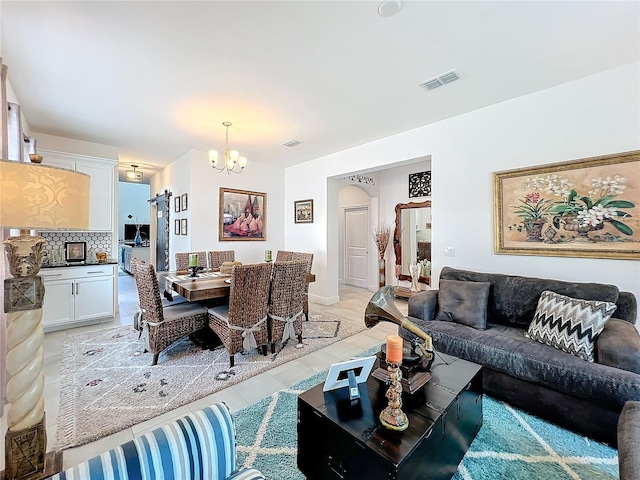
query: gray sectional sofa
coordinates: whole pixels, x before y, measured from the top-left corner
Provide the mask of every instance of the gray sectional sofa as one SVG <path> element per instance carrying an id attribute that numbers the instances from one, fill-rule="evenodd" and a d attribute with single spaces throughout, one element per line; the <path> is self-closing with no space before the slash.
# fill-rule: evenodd
<path id="1" fill-rule="evenodd" d="M 432 336 L 435 350 L 484 365 L 483 384 L 485 393 L 567 428 L 613 446 L 617 445 L 616 431 L 619 417 L 626 400 L 640 401 L 640 336 L 635 328 L 637 301 L 633 293 L 621 292 L 613 285 L 590 283 L 574 283 L 545 279 L 461 270 L 445 267 L 440 274 L 440 290 L 424 291 L 409 298 L 408 318 Z M 534 316 L 541 293 L 546 290 L 577 299 L 613 302 L 617 308 L 595 341 L 595 362 L 591 362 L 529 338 L 525 334 Z M 447 317 L 438 303 L 452 300 L 443 298 L 442 286 L 449 284 L 461 282 L 476 282 L 489 287 L 484 299 L 455 297 L 453 301 L 462 311 L 482 314 L 486 309 L 486 325 L 484 329 L 464 324 Z M 410 340 L 414 335 L 401 328 L 399 334 Z"/>

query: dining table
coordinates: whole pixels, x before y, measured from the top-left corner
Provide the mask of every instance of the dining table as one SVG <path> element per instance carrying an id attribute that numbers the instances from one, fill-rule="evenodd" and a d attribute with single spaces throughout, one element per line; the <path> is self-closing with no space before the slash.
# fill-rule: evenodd
<path id="1" fill-rule="evenodd" d="M 190 302 L 194 302 L 218 299 L 224 299 L 229 297 L 231 279 L 232 275 L 230 274 L 221 273 L 218 269 L 199 271 L 194 277 L 189 271 L 164 271 L 158 272 L 159 287 L 164 290 L 164 296 L 170 300 L 172 292 L 175 292 Z M 315 274 L 307 273 L 305 279 L 307 283 L 315 282 Z"/>

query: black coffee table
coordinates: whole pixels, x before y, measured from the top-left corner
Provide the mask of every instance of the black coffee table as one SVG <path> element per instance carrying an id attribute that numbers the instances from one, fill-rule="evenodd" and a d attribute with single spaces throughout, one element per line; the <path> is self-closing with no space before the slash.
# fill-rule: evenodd
<path id="1" fill-rule="evenodd" d="M 453 476 L 459 464 L 482 425 L 482 366 L 450 356 L 442 355 L 432 366 L 432 378 L 421 390 L 410 396 L 403 395 L 403 409 L 409 419 L 409 428 L 402 432 L 394 432 L 381 426 L 378 416 L 387 404 L 385 394 L 388 386 L 370 376 L 366 383 L 359 384 L 361 400 L 355 404 L 349 401 L 347 387 L 324 393 L 322 383 L 298 396 L 298 468 L 309 479 L 354 479 L 415 480 L 419 479 L 448 480 Z"/>

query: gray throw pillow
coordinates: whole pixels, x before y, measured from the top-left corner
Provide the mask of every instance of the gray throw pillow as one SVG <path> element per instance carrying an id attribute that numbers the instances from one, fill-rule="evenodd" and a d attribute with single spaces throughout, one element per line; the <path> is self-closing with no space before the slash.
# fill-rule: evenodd
<path id="1" fill-rule="evenodd" d="M 574 355 L 590 362 L 594 362 L 594 346 L 597 338 L 604 328 L 606 323 L 614 312 L 617 304 L 610 302 L 576 299 L 545 290 L 540 296 L 534 318 L 529 327 L 526 336 L 532 339 Z"/>
<path id="2" fill-rule="evenodd" d="M 448 280 L 441 280 L 439 283 L 438 300 L 438 311 L 434 320 L 450 321 L 466 325 L 478 329 L 482 330 L 486 329 L 487 308 L 488 296 L 491 284 L 488 282 L 479 282 Z"/>

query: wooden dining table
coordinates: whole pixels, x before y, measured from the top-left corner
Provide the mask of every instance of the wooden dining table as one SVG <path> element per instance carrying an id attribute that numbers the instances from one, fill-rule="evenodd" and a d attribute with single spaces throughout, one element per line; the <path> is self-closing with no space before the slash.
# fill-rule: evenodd
<path id="1" fill-rule="evenodd" d="M 229 296 L 230 286 L 230 282 L 224 282 L 231 279 L 231 274 L 223 274 L 217 271 L 210 271 L 198 272 L 196 277 L 192 277 L 189 271 L 176 271 L 172 272 L 158 272 L 159 287 L 164 288 L 165 296 L 173 291 L 180 295 L 190 302 L 194 302 L 213 299 L 225 298 Z"/>
<path id="2" fill-rule="evenodd" d="M 194 302 L 207 300 L 228 298 L 230 290 L 230 284 L 231 274 L 223 274 L 214 269 L 198 272 L 196 277 L 192 277 L 190 272 L 186 271 L 162 272 L 158 272 L 159 287 L 165 290 L 165 296 L 173 291 L 185 298 L 187 301 Z M 311 273 L 306 273 L 306 279 L 307 283 L 311 283 L 315 281 L 315 275 Z"/>

